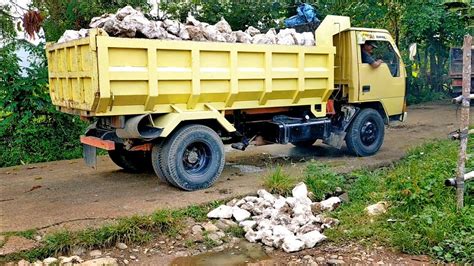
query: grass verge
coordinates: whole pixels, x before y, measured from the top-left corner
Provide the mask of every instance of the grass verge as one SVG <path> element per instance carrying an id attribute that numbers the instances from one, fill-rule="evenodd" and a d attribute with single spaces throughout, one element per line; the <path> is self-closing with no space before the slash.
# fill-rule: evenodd
<path id="1" fill-rule="evenodd" d="M 263 186 L 270 192 L 276 194 L 283 195 L 281 196 L 286 196 L 291 194 L 291 191 L 294 187 L 296 183 L 296 179 L 293 178 L 287 174 L 283 172 L 282 168 L 281 166 L 277 166 L 274 171 L 274 172 L 264 178 L 263 182 Z"/>
<path id="2" fill-rule="evenodd" d="M 474 184 L 466 182 L 465 207 L 460 213 L 456 209 L 456 197 L 455 188 L 444 186 L 444 179 L 455 176 L 458 152 L 459 142 L 448 141 L 431 142 L 411 150 L 405 158 L 392 167 L 371 171 L 359 171 L 352 174 L 352 183 L 348 191 L 350 200 L 349 204 L 342 205 L 333 215 L 341 221 L 341 225 L 334 229 L 327 231 L 330 239 L 342 242 L 349 240 L 365 241 L 370 243 L 375 241 L 398 249 L 403 252 L 411 254 L 427 254 L 442 261 L 453 262 L 472 262 L 474 251 Z M 366 206 L 383 200 L 388 202 L 389 206 L 387 213 L 376 217 L 369 217 L 364 210 Z M 474 153 L 474 137 L 470 137 L 468 153 Z M 466 170 L 474 170 L 474 159 L 467 162 Z"/>
<path id="3" fill-rule="evenodd" d="M 183 228 L 185 218 L 192 218 L 196 221 L 201 222 L 207 219 L 206 215 L 211 210 L 222 204 L 222 201 L 216 201 L 203 205 L 194 205 L 186 208 L 175 210 L 159 210 L 150 215 L 121 218 L 112 223 L 96 229 L 87 229 L 80 231 L 59 231 L 44 236 L 40 247 L 31 250 L 0 257 L 0 262 L 17 261 L 23 259 L 31 261 L 48 257 L 69 254 L 74 247 L 95 248 L 104 248 L 113 246 L 118 242 L 124 242 L 130 244 L 139 244 L 147 242 L 153 239 L 158 234 L 164 234 L 169 236 L 173 236 L 179 233 Z M 12 235 L 26 236 L 28 238 L 33 238 L 35 233 L 34 229 L 22 232 L 5 233 L 6 238 Z"/>

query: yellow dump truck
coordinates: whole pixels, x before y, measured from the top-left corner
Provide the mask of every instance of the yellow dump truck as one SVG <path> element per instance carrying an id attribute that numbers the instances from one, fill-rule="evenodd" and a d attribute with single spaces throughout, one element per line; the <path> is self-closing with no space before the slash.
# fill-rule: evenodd
<path id="1" fill-rule="evenodd" d="M 370 156 L 378 151 L 384 140 L 384 125 L 394 120 L 403 120 L 405 116 L 405 69 L 398 50 L 388 31 L 379 29 L 351 28 L 349 17 L 327 16 L 315 32 L 315 46 L 260 45 L 250 44 L 114 38 L 109 36 L 101 29 L 92 30 L 88 37 L 64 43 L 49 43 L 46 48 L 48 58 L 50 93 L 53 104 L 61 111 L 78 115 L 92 123 L 81 139 L 87 164 L 96 166 L 96 148 L 106 149 L 115 164 L 127 170 L 138 171 L 151 167 L 161 179 L 183 190 L 194 190 L 210 187 L 222 172 L 225 162 L 224 143 L 242 151 L 250 144 L 275 143 L 308 146 L 319 140 L 340 149 L 345 141 L 348 151 L 357 156 Z M 376 47 L 374 56 L 385 61 L 377 68 L 362 62 L 360 46 L 370 40 Z"/>

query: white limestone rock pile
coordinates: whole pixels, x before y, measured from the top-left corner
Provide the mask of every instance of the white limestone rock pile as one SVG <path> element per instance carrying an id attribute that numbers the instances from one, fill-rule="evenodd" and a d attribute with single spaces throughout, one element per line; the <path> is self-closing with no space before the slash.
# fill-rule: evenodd
<path id="1" fill-rule="evenodd" d="M 166 39 L 167 40 L 184 40 L 233 43 L 295 45 L 315 45 L 314 36 L 312 32 L 298 33 L 293 29 L 286 29 L 282 30 L 277 34 L 276 30 L 272 28 L 265 33 L 251 26 L 244 31 L 233 31 L 227 21 L 223 18 L 214 25 L 199 21 L 190 15 L 184 24 L 178 21 L 167 19 L 161 21 L 149 20 L 141 11 L 134 9 L 130 5 L 118 10 L 115 14 L 106 14 L 92 19 L 89 25 L 90 28 L 100 28 L 107 32 L 110 36 L 130 38 Z M 58 41 L 59 43 L 81 38 L 88 36 L 88 29 L 82 29 L 79 31 L 67 30 Z"/>
<path id="2" fill-rule="evenodd" d="M 312 202 L 308 195 L 307 186 L 303 183 L 299 183 L 292 191 L 292 196 L 286 198 L 282 196 L 275 196 L 263 189 L 257 191 L 257 196 L 247 196 L 241 199 L 234 199 L 225 205 L 222 205 L 208 213 L 208 218 L 229 219 L 233 219 L 246 231 L 245 238 L 251 242 L 260 242 L 268 247 L 281 248 L 286 252 L 293 252 L 302 250 L 306 248 L 312 248 L 320 242 L 327 238 L 322 234 L 324 230 L 338 224 L 338 220 L 331 218 L 325 216 L 324 212 L 333 210 L 340 204 L 341 200 L 337 197 L 332 197 L 326 200 L 319 202 Z M 314 214 L 312 209 L 319 210 Z"/>
<path id="3" fill-rule="evenodd" d="M 66 30 L 63 35 L 62 35 L 58 41 L 58 43 L 66 42 L 77 39 L 83 38 L 88 36 L 88 30 L 86 29 L 82 29 L 78 31 L 72 30 Z"/>

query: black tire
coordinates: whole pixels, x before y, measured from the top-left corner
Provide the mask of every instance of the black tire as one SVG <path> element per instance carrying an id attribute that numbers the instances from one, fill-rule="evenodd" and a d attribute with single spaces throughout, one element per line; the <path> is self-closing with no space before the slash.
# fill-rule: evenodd
<path id="1" fill-rule="evenodd" d="M 370 108 L 362 110 L 354 119 L 348 130 L 346 137 L 346 144 L 349 152 L 357 156 L 361 156 L 361 157 L 373 155 L 379 150 L 384 140 L 384 128 L 385 130 L 383 119 L 379 112 Z"/>
<path id="2" fill-rule="evenodd" d="M 311 147 L 316 141 L 316 139 L 312 140 L 311 140 L 296 142 L 292 142 L 291 144 L 295 146 L 300 148 L 304 148 Z"/>
<path id="3" fill-rule="evenodd" d="M 152 149 L 151 156 L 151 160 L 152 166 L 156 174 L 160 179 L 161 181 L 165 182 L 174 186 L 176 186 L 169 177 L 169 171 L 167 168 L 166 162 L 167 156 L 167 152 L 165 149 L 168 140 L 164 140 L 154 144 Z"/>
<path id="4" fill-rule="evenodd" d="M 136 151 L 128 151 L 124 149 L 121 146 L 117 145 L 115 150 L 108 151 L 109 156 L 114 163 L 118 166 L 122 168 L 127 171 L 132 172 L 138 173 L 147 171 L 147 170 L 151 169 L 151 156 L 150 152 Z"/>
<path id="5" fill-rule="evenodd" d="M 188 191 L 192 191 L 210 187 L 217 179 L 221 174 L 225 164 L 225 156 L 224 147 L 222 141 L 215 131 L 206 126 L 200 125 L 187 125 L 176 131 L 164 145 L 163 151 L 166 155 L 162 157 L 162 164 L 169 181 L 179 188 Z"/>

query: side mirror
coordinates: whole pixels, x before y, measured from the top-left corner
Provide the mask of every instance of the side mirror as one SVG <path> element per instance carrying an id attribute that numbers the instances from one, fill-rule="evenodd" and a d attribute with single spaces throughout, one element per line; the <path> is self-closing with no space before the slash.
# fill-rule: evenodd
<path id="1" fill-rule="evenodd" d="M 414 59 L 417 53 L 417 44 L 415 43 L 413 43 L 409 45 L 409 59 L 410 61 L 414 61 Z"/>

